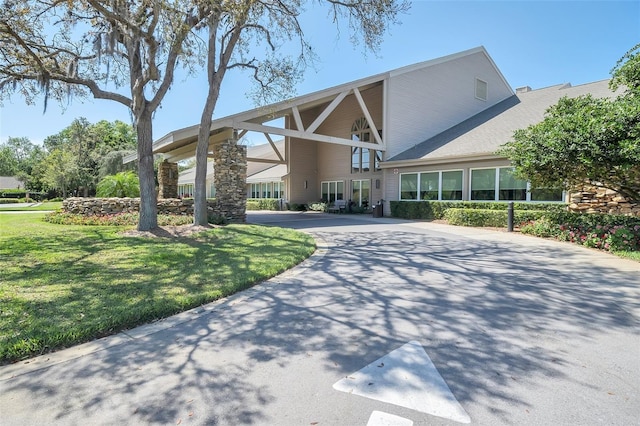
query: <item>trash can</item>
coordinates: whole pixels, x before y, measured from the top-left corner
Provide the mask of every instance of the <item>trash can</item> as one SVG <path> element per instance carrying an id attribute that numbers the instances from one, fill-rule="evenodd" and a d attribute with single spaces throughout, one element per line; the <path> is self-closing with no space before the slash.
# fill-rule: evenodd
<path id="1" fill-rule="evenodd" d="M 373 217 L 376 218 L 383 217 L 383 206 L 381 203 L 377 203 L 379 204 L 374 205 L 373 210 Z"/>

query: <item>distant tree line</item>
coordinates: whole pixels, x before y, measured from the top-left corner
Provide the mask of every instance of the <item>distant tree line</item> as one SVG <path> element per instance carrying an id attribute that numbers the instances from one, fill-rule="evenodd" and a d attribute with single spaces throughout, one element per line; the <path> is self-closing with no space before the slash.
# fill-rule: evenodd
<path id="1" fill-rule="evenodd" d="M 93 124 L 84 118 L 78 118 L 60 132 L 45 139 L 42 146 L 32 143 L 27 137 L 9 137 L 5 143 L 0 144 L 0 176 L 14 176 L 24 183 L 26 190 L 38 192 L 56 191 L 63 198 L 70 195 L 87 196 L 95 195 L 98 183 L 105 177 L 124 171 L 136 171 L 136 163 L 122 164 L 122 157 L 135 152 L 137 141 L 135 131 L 132 126 L 120 121 L 110 122 L 103 120 Z"/>

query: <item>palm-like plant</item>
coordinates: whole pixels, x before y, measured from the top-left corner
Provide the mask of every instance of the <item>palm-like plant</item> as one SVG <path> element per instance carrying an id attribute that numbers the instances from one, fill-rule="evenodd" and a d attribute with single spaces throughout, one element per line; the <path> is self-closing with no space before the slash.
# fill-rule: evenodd
<path id="1" fill-rule="evenodd" d="M 114 175 L 105 176 L 97 185 L 97 191 L 96 195 L 99 197 L 140 197 L 140 188 L 138 176 L 133 171 L 127 171 L 125 172 L 121 172 Z"/>

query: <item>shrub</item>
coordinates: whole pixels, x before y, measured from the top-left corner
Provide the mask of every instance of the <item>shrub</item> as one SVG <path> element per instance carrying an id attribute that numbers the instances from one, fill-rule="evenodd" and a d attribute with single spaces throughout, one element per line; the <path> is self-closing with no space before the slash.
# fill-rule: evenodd
<path id="1" fill-rule="evenodd" d="M 614 251 L 640 251 L 640 218 L 629 216 L 601 214 L 559 213 L 552 212 L 537 220 L 529 223 L 521 228 L 521 232 L 539 236 L 553 237 L 559 240 L 571 242 L 593 248 Z"/>
<path id="2" fill-rule="evenodd" d="M 474 209 L 464 208 L 450 208 L 445 211 L 444 217 L 449 224 L 461 226 L 490 227 L 507 227 L 507 210 L 501 210 Z M 514 223 L 517 224 L 523 223 L 541 218 L 547 212 L 534 210 L 527 210 L 523 211 L 514 211 Z"/>
<path id="3" fill-rule="evenodd" d="M 319 201 L 320 202 L 310 202 L 308 205 L 308 209 L 312 211 L 317 211 L 326 212 L 328 207 L 328 203 L 323 202 Z"/>
<path id="4" fill-rule="evenodd" d="M 137 175 L 131 171 L 127 171 L 104 177 L 98 184 L 96 190 L 96 196 L 105 198 L 114 197 L 120 198 L 127 197 L 135 198 L 140 196 L 139 180 Z"/>
<path id="5" fill-rule="evenodd" d="M 288 204 L 288 210 L 293 211 L 306 211 L 306 205 L 304 204 L 290 203 L 292 204 Z"/>
<path id="6" fill-rule="evenodd" d="M 446 211 L 451 208 L 460 209 L 502 210 L 506 211 L 508 207 L 508 202 L 487 202 L 465 201 L 390 201 L 391 216 L 408 219 L 418 219 L 431 220 L 444 219 Z M 531 210 L 539 210 L 553 212 L 564 212 L 566 209 L 566 204 L 560 203 L 546 203 L 514 202 L 514 211 Z"/>
<path id="7" fill-rule="evenodd" d="M 247 199 L 246 206 L 246 210 L 265 210 L 276 211 L 280 210 L 280 199 L 266 198 L 259 199 L 253 198 L 255 199 Z"/>
<path id="8" fill-rule="evenodd" d="M 45 215 L 44 220 L 50 223 L 66 225 L 114 226 L 134 226 L 138 224 L 139 218 L 139 213 L 121 213 L 105 215 L 96 215 L 88 216 L 58 211 Z M 164 215 L 158 214 L 158 226 L 172 226 L 187 225 L 193 223 L 193 217 L 185 215 Z"/>
<path id="9" fill-rule="evenodd" d="M 14 204 L 19 203 L 19 199 L 15 198 L 0 198 L 0 204 Z"/>

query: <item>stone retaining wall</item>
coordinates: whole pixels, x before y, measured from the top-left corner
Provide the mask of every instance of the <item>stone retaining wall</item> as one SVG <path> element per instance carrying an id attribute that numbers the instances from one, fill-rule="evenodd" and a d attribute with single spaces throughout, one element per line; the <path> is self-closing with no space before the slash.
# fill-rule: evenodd
<path id="1" fill-rule="evenodd" d="M 72 197 L 64 200 L 62 204 L 62 210 L 69 213 L 87 215 L 100 215 L 139 212 L 140 198 L 92 198 Z M 158 210 L 158 214 L 185 215 L 193 215 L 193 199 L 182 199 L 172 198 L 170 199 L 161 199 L 157 201 Z M 208 210 L 213 213 L 220 214 L 216 211 L 216 206 L 215 201 L 208 201 Z"/>
<path id="2" fill-rule="evenodd" d="M 599 213 L 618 214 L 634 216 L 640 216 L 640 204 L 630 202 L 613 190 L 589 186 L 585 186 L 576 191 L 571 193 L 569 209 L 571 211 L 586 213 Z"/>

